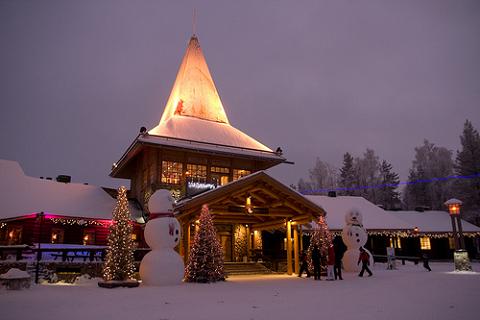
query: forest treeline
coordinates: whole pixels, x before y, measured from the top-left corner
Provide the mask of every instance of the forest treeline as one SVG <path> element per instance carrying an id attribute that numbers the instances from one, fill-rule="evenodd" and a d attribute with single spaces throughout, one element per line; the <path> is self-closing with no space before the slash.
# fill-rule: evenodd
<path id="1" fill-rule="evenodd" d="M 400 182 L 399 176 L 388 161 L 380 158 L 373 149 L 368 149 L 360 156 L 354 156 L 347 151 L 343 156 L 343 163 L 339 166 L 335 166 L 317 158 L 313 168 L 309 170 L 309 179 L 300 178 L 296 187 L 303 194 L 326 194 L 330 191 L 336 191 L 337 195 L 360 196 L 388 210 L 409 210 L 420 209 L 445 210 L 444 202 L 451 198 L 457 198 L 464 202 L 462 210 L 465 218 L 474 222 L 476 217 L 480 218 L 480 138 L 479 134 L 470 121 L 466 120 L 460 139 L 460 149 L 454 152 L 444 147 L 438 146 L 425 139 L 422 145 L 415 148 L 415 155 L 409 172 L 408 181 Z"/>

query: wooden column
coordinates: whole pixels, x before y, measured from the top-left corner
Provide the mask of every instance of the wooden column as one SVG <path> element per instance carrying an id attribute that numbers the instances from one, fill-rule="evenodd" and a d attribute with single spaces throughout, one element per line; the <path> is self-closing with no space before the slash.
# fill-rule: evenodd
<path id="1" fill-rule="evenodd" d="M 303 234 L 302 227 L 303 226 L 299 225 L 299 247 L 301 252 L 303 252 Z"/>
<path id="2" fill-rule="evenodd" d="M 185 254 L 186 252 L 185 259 L 185 263 L 187 263 L 190 252 L 191 243 L 191 226 L 189 221 L 187 224 L 187 228 L 186 237 L 187 235 L 186 243 L 186 247 Z"/>
<path id="3" fill-rule="evenodd" d="M 287 230 L 286 234 L 287 248 L 287 273 L 288 275 L 292 275 L 292 244 L 291 239 L 292 241 L 291 234 L 291 221 L 287 221 Z"/>
<path id="4" fill-rule="evenodd" d="M 251 233 L 250 228 L 247 224 L 246 229 L 247 247 L 247 262 L 250 261 L 251 237 Z"/>
<path id="5" fill-rule="evenodd" d="M 294 233 L 294 270 L 296 274 L 299 274 L 300 269 L 299 256 L 299 244 L 298 229 L 298 225 L 294 225 L 293 231 Z"/>
<path id="6" fill-rule="evenodd" d="M 181 231 L 180 239 L 178 247 L 179 254 L 185 259 L 185 244 L 186 230 L 185 225 L 187 224 L 188 226 L 188 223 L 183 223 L 179 221 L 181 226 L 181 228 L 180 233 Z"/>

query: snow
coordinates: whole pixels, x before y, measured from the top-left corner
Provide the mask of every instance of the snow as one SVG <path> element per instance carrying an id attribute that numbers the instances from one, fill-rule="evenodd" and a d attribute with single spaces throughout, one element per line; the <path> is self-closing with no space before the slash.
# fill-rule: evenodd
<path id="1" fill-rule="evenodd" d="M 262 151 L 272 155 L 273 151 L 271 149 L 239 130 L 228 124 L 200 119 L 194 117 L 176 116 L 169 119 L 166 123 L 162 123 L 149 131 L 149 135 L 146 135 L 138 140 L 148 142 L 159 143 L 168 145 L 174 143 L 179 146 L 192 148 L 193 147 L 209 148 L 218 151 L 223 149 L 230 150 L 224 146 Z M 161 139 L 163 137 L 187 140 L 189 141 L 180 141 Z M 222 146 L 209 146 L 204 143 L 216 144 Z M 196 142 L 192 144 L 190 141 Z"/>
<path id="2" fill-rule="evenodd" d="M 0 193 L 2 197 L 0 204 L 0 219 L 12 218 L 35 213 L 42 212 L 65 216 L 104 219 L 110 220 L 117 200 L 113 198 L 100 187 L 75 183 L 63 183 L 52 180 L 41 179 L 27 176 L 17 162 L 0 159 Z M 132 217 L 141 217 L 141 212 L 131 207 L 130 210 Z"/>
<path id="3" fill-rule="evenodd" d="M 478 307 L 480 279 L 480 273 L 461 273 L 451 272 L 454 263 L 438 263 L 432 262 L 432 272 L 425 271 L 421 265 L 399 265 L 397 270 L 385 270 L 385 264 L 377 264 L 373 267 L 374 277 L 359 278 L 356 274 L 344 274 L 344 281 L 321 281 L 282 275 L 230 277 L 227 281 L 210 284 L 184 283 L 177 286 L 106 289 L 98 288 L 95 281 L 81 281 L 81 285 L 68 286 L 56 285 L 37 285 L 28 290 L 18 291 L 0 290 L 0 306 L 3 320 L 36 319 L 67 319 L 71 320 L 104 319 L 130 320 L 135 319 L 155 320 L 194 319 L 256 319 L 353 319 L 357 320 L 384 319 L 394 320 L 415 319 L 454 319 L 461 320 L 478 318 Z M 480 264 L 474 263 L 473 268 L 478 272 Z"/>
<path id="4" fill-rule="evenodd" d="M 15 268 L 11 268 L 5 273 L 0 275 L 0 279 L 19 279 L 30 278 L 30 275 L 25 271 Z"/>

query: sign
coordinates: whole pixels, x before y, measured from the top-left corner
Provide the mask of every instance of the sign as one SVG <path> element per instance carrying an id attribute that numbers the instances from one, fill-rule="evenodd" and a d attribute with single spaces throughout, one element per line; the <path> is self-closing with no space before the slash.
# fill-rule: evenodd
<path id="1" fill-rule="evenodd" d="M 209 190 L 215 189 L 217 185 L 210 183 L 209 183 L 188 181 L 187 182 L 186 191 L 186 195 L 189 196 L 194 196 Z"/>

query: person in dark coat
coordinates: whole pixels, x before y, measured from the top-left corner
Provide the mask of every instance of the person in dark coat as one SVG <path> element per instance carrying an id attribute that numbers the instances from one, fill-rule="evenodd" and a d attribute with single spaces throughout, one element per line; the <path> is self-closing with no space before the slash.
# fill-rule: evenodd
<path id="1" fill-rule="evenodd" d="M 423 263 L 423 267 L 429 271 L 430 273 L 431 269 L 429 265 L 429 258 L 427 253 L 423 253 L 422 256 Z"/>
<path id="2" fill-rule="evenodd" d="M 300 257 L 301 265 L 298 277 L 302 277 L 303 272 L 305 271 L 308 279 L 310 277 L 310 273 L 308 267 L 307 255 L 305 250 L 304 249 L 301 253 Z"/>
<path id="3" fill-rule="evenodd" d="M 319 249 L 315 246 L 312 251 L 312 261 L 314 269 L 314 280 L 321 280 L 320 277 L 320 268 L 321 254 Z"/>
<path id="4" fill-rule="evenodd" d="M 343 253 L 340 249 L 336 248 L 335 249 L 335 257 L 334 272 L 334 276 L 335 280 L 340 279 L 338 280 L 343 280 L 342 275 L 342 263 Z"/>
<path id="5" fill-rule="evenodd" d="M 358 264 L 362 263 L 362 268 L 360 274 L 359 272 L 359 277 L 363 277 L 363 274 L 366 270 L 369 275 L 369 277 L 372 276 L 372 273 L 368 267 L 368 266 L 370 263 L 370 258 L 367 252 L 361 247 L 360 248 L 360 253 L 357 265 Z"/>

